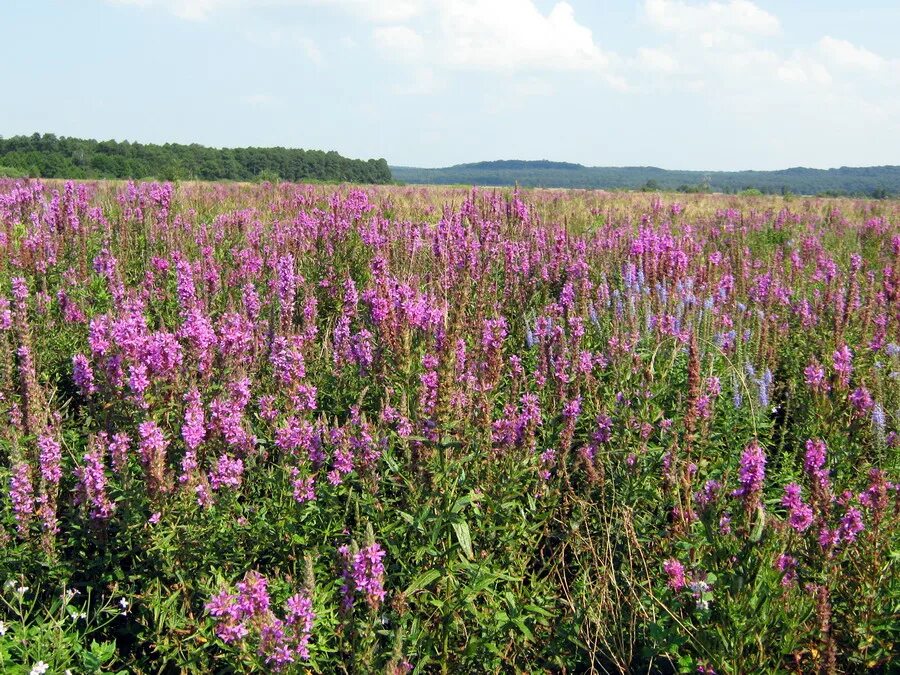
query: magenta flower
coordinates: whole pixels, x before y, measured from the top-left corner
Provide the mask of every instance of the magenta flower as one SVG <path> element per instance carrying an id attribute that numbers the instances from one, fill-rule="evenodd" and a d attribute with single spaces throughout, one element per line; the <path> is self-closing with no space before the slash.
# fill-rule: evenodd
<path id="1" fill-rule="evenodd" d="M 31 476 L 31 470 L 28 464 L 24 462 L 20 462 L 13 467 L 12 476 L 10 480 L 10 497 L 19 535 L 27 535 L 29 525 L 35 514 L 35 506 L 34 489 Z"/>
<path id="2" fill-rule="evenodd" d="M 668 559 L 663 564 L 663 569 L 668 578 L 667 585 L 676 592 L 681 590 L 686 586 L 685 573 L 685 569 L 681 562 L 675 559 Z"/>
<path id="3" fill-rule="evenodd" d="M 830 489 L 829 473 L 826 466 L 826 446 L 824 442 L 818 439 L 810 439 L 806 441 L 806 450 L 804 460 L 804 470 L 807 474 L 813 483 L 814 493 L 820 500 Z"/>
<path id="4" fill-rule="evenodd" d="M 94 381 L 94 374 L 89 361 L 85 355 L 81 354 L 76 354 L 73 358 L 73 380 L 83 396 L 89 396 L 97 391 Z"/>
<path id="5" fill-rule="evenodd" d="M 90 509 L 90 518 L 97 520 L 106 520 L 112 515 L 115 509 L 115 505 L 108 497 L 106 492 L 107 480 L 105 473 L 104 455 L 106 450 L 104 437 L 90 439 L 88 452 L 83 456 L 84 465 L 75 469 L 75 475 L 78 480 L 79 502 L 88 505 Z"/>
<path id="6" fill-rule="evenodd" d="M 842 518 L 837 531 L 837 536 L 840 541 L 851 543 L 855 541 L 858 535 L 865 529 L 861 513 L 859 509 L 851 507 L 846 512 Z"/>
<path id="7" fill-rule="evenodd" d="M 830 388 L 825 378 L 825 370 L 818 362 L 814 361 L 805 368 L 804 372 L 806 385 L 815 392 L 823 393 L 827 393 Z"/>
<path id="8" fill-rule="evenodd" d="M 796 565 L 797 567 L 797 560 L 791 556 L 782 553 L 777 559 L 774 567 L 779 571 L 783 573 L 781 584 L 786 587 L 795 585 L 797 580 Z"/>
<path id="9" fill-rule="evenodd" d="M 806 531 L 812 524 L 813 520 L 813 512 L 811 507 L 803 502 L 801 495 L 802 487 L 794 482 L 785 486 L 785 494 L 781 502 L 783 506 L 789 509 L 789 523 L 792 528 L 799 533 Z"/>
<path id="10" fill-rule="evenodd" d="M 843 388 L 847 388 L 849 385 L 850 376 L 852 372 L 852 354 L 848 346 L 845 344 L 833 353 L 833 365 L 835 372 L 838 376 L 839 385 Z"/>
<path id="11" fill-rule="evenodd" d="M 41 475 L 46 482 L 53 485 L 58 485 L 62 475 L 61 462 L 62 455 L 60 443 L 54 438 L 47 434 L 43 434 L 38 437 L 37 443 L 40 455 L 40 463 Z"/>
<path id="12" fill-rule="evenodd" d="M 344 583 L 341 588 L 342 599 L 342 607 L 346 612 L 353 608 L 355 594 L 363 595 L 371 608 L 376 611 L 386 595 L 383 586 L 385 569 L 383 563 L 385 552 L 378 543 L 374 543 L 369 546 L 356 552 L 352 556 L 348 546 L 344 545 L 339 548 L 339 552 L 344 564 Z"/>
<path id="13" fill-rule="evenodd" d="M 765 476 L 766 455 L 761 445 L 754 439 L 741 455 L 738 479 L 741 487 L 733 492 L 733 496 L 739 497 L 744 501 L 745 509 L 749 511 L 758 506 Z"/>
<path id="14" fill-rule="evenodd" d="M 242 460 L 237 458 L 232 458 L 223 453 L 218 459 L 214 471 L 210 472 L 209 479 L 210 485 L 214 491 L 225 487 L 237 488 L 241 485 L 244 468 Z"/>

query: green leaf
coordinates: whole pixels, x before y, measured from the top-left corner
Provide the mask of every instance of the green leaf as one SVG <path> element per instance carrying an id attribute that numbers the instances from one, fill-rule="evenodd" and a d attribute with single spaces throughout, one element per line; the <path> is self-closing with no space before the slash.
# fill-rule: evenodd
<path id="1" fill-rule="evenodd" d="M 546 617 L 552 618 L 553 614 L 545 609 L 533 604 L 526 604 L 524 608 L 533 613 L 539 614 Z"/>
<path id="2" fill-rule="evenodd" d="M 404 594 L 408 596 L 421 589 L 424 589 L 441 576 L 441 572 L 436 569 L 431 569 L 421 574 L 412 581 L 405 591 Z"/>
<path id="3" fill-rule="evenodd" d="M 471 503 L 472 499 L 471 493 L 461 497 L 457 499 L 454 505 L 450 511 L 455 514 L 460 512 L 466 506 Z"/>
<path id="4" fill-rule="evenodd" d="M 452 524 L 457 539 L 466 556 L 470 559 L 474 558 L 471 537 L 469 527 L 467 521 L 460 521 L 462 522 Z"/>
<path id="5" fill-rule="evenodd" d="M 765 513 L 762 507 L 760 506 L 757 511 L 757 519 L 749 539 L 754 543 L 759 542 L 762 536 L 764 529 L 766 520 L 765 517 Z"/>

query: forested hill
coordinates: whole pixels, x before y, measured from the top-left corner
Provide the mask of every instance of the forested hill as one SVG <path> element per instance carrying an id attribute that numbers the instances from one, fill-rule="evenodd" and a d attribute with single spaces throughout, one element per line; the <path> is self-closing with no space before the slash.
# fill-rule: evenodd
<path id="1" fill-rule="evenodd" d="M 861 195 L 881 197 L 900 194 L 900 166 L 891 166 L 827 169 L 793 168 L 775 171 L 759 171 L 711 172 L 668 170 L 652 167 L 588 167 L 578 164 L 542 160 L 536 161 L 504 160 L 457 165 L 445 168 L 429 169 L 397 166 L 391 168 L 394 179 L 401 182 L 420 184 L 458 184 L 488 186 L 505 186 L 517 184 L 529 187 L 556 187 L 567 188 L 677 190 L 688 192 L 710 191 L 731 193 L 752 189 L 767 193 L 824 194 Z"/>
<path id="2" fill-rule="evenodd" d="M 336 152 L 282 148 L 213 148 L 195 144 L 147 144 L 60 137 L 50 134 L 34 134 L 29 136 L 0 137 L 0 176 L 27 176 L 51 178 L 152 178 L 168 180 L 182 179 L 250 181 L 259 179 L 297 181 L 341 181 L 361 183 L 391 183 L 392 177 L 385 159 L 358 160 L 345 158 Z"/>

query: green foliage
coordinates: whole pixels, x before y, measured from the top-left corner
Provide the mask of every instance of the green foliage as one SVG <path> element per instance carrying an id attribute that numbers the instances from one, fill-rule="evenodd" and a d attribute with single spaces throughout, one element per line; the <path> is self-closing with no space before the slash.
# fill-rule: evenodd
<path id="1" fill-rule="evenodd" d="M 308 657 L 286 672 L 363 673 L 424 673 L 691 672 L 710 667 L 723 674 L 826 671 L 829 646 L 843 672 L 890 671 L 900 642 L 900 510 L 894 505 L 865 511 L 865 529 L 854 542 L 830 550 L 791 528 L 782 500 L 786 483 L 800 482 L 809 500 L 803 444 L 818 437 L 828 445 L 829 512 L 818 525 L 838 528 L 845 494 L 856 505 L 876 466 L 896 482 L 900 457 L 871 420 L 852 405 L 849 386 L 816 393 L 805 382 L 804 370 L 814 358 L 828 365 L 842 341 L 854 346 L 853 375 L 888 412 L 887 431 L 897 429 L 899 354 L 869 347 L 888 308 L 896 202 L 806 202 L 801 210 L 760 208 L 761 200 L 690 195 L 666 206 L 657 195 L 532 193 L 376 188 L 366 191 L 277 184 L 90 186 L 80 203 L 77 188 L 47 181 L 40 200 L 7 212 L 0 298 L 12 297 L 13 278 L 22 276 L 32 293 L 22 311 L 12 301 L 9 330 L 0 331 L 0 402 L 5 422 L 15 401 L 59 430 L 64 468 L 57 497 L 58 534 L 49 535 L 37 519 L 19 531 L 10 493 L 14 465 L 28 461 L 40 490 L 38 438 L 19 424 L 0 425 L 0 580 L 13 579 L 0 608 L 0 671 L 26 673 L 41 660 L 56 672 L 266 673 L 274 669 L 252 640 L 224 641 L 207 603 L 223 589 L 233 590 L 252 571 L 266 576 L 272 611 L 281 617 L 288 597 L 308 592 L 315 615 Z M 90 322 L 108 314 L 128 341 L 136 305 L 148 335 L 177 335 L 184 361 L 154 377 L 139 402 L 110 352 L 96 355 L 89 344 Z M 105 488 L 116 509 L 108 518 L 94 518 L 80 482 L 92 440 L 124 432 L 133 444 L 122 468 L 104 454 Z M 352 554 L 376 542 L 384 549 L 384 600 L 347 596 L 345 549 Z M 304 383 L 315 387 L 315 407 L 303 407 L 296 385 L 277 378 L 272 357 L 275 339 L 302 338 Z M 177 480 L 187 456 L 185 392 L 197 386 L 208 425 L 198 456 L 197 484 Z M 153 492 L 149 464 L 138 448 L 139 424 L 157 422 L 165 433 L 168 490 Z M 747 509 L 739 496 L 740 455 L 755 440 L 766 450 L 765 480 L 756 506 Z M 247 377 L 253 393 L 238 417 L 251 447 L 238 447 L 222 431 L 230 385 Z M 216 459 L 224 453 L 242 460 L 241 481 L 209 489 Z M 358 464 L 338 481 L 329 476 L 340 439 L 353 439 Z M 440 351 L 437 400 L 431 413 L 421 404 L 428 356 Z M 343 315 L 356 348 L 372 339 L 371 363 L 355 363 L 338 349 Z M 72 356 L 91 354 L 97 391 L 86 393 L 75 381 Z M 209 320 L 210 360 L 203 368 L 187 317 Z M 484 346 L 486 321 L 505 316 L 508 329 L 495 355 Z M 309 424 L 309 445 L 283 443 L 282 431 Z M 412 320 L 443 300 L 434 334 Z M 686 587 L 673 587 L 663 567 L 672 559 L 684 566 Z M 230 353 L 231 325 L 247 318 L 247 341 Z M 29 383 L 19 346 L 32 344 L 37 384 Z M 696 385 L 707 395 L 706 415 L 689 422 Z M 315 499 L 296 498 L 297 476 L 314 478 Z M 797 559 L 795 581 L 776 566 L 782 553 Z M 863 310 L 845 313 L 834 300 L 856 294 Z M 526 395 L 533 397 L 537 420 L 519 424 Z M 707 479 L 722 483 L 715 499 L 699 504 Z M 248 287 L 260 296 L 258 313 L 245 304 Z M 814 303 L 812 325 L 804 325 L 803 300 Z M 364 448 L 378 448 L 371 465 L 359 461 Z M 762 397 L 764 369 L 771 369 L 772 388 Z M 114 272 L 104 271 L 105 251 L 115 254 Z M 634 253 L 649 240 L 662 252 Z M 286 260 L 293 282 L 278 276 Z M 259 397 L 272 396 L 272 417 Z M 379 295 L 387 318 L 376 320 Z"/>
<path id="2" fill-rule="evenodd" d="M 392 177 L 385 160 L 363 160 L 347 159 L 334 152 L 280 148 L 211 148 L 195 144 L 188 145 L 168 144 L 161 145 L 82 139 L 35 133 L 30 136 L 16 136 L 0 139 L 0 168 L 0 178 L 7 172 L 12 177 L 77 178 L 107 178 L 126 179 L 155 178 L 165 180 L 223 180 L 246 181 L 281 179 L 294 182 L 309 180 L 362 183 L 391 183 Z"/>
<path id="3" fill-rule="evenodd" d="M 685 193 L 721 192 L 733 194 L 748 190 L 757 190 L 763 194 L 797 194 L 836 196 L 844 195 L 871 196 L 881 199 L 900 194 L 900 166 L 892 166 L 828 169 L 793 168 L 776 171 L 756 171 L 712 172 L 669 170 L 652 167 L 587 167 L 577 164 L 540 161 L 502 161 L 465 164 L 436 169 L 393 166 L 391 172 L 395 180 L 410 184 L 508 186 L 578 188 L 611 190 L 624 189 L 647 191 L 677 191 Z"/>

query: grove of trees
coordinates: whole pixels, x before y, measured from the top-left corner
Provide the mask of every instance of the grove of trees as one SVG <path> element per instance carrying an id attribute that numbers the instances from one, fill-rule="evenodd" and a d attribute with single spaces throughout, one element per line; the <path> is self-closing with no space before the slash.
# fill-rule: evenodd
<path id="1" fill-rule="evenodd" d="M 35 133 L 29 136 L 0 137 L 0 175 L 82 179 L 87 178 L 135 179 L 140 178 L 250 181 L 262 179 L 269 180 L 371 183 L 390 183 L 393 177 L 385 159 L 358 160 L 346 158 L 333 151 L 307 150 L 277 147 L 271 148 L 213 148 L 195 144 L 146 144 L 129 142 L 101 141 Z"/>

